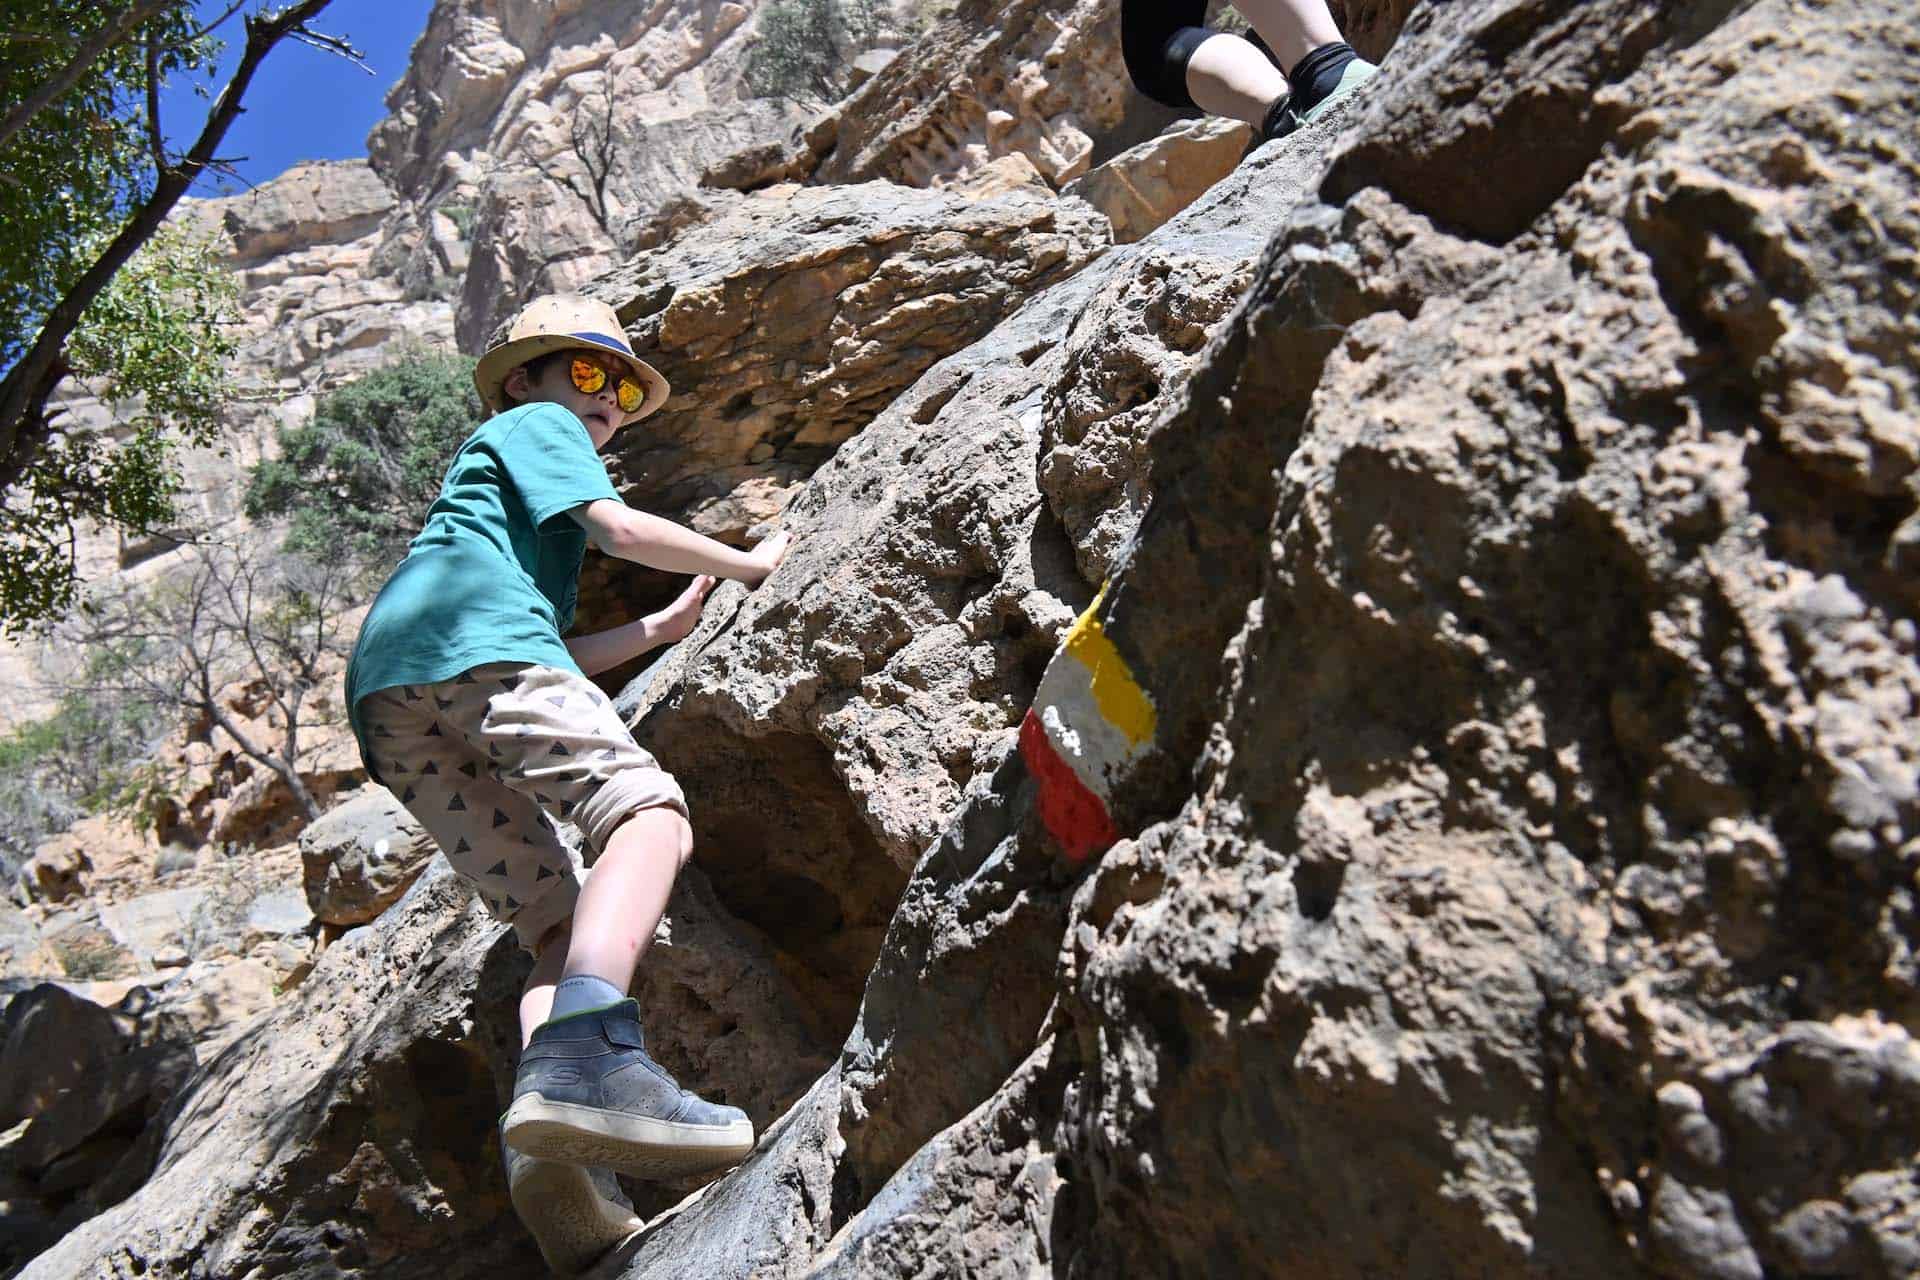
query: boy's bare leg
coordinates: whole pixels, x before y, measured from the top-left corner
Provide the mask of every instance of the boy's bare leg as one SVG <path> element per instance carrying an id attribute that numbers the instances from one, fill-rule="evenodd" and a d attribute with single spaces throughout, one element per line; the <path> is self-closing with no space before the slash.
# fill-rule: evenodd
<path id="1" fill-rule="evenodd" d="M 591 1005 L 534 1027 L 516 1072 L 514 1096 L 502 1123 L 502 1141 L 526 1156 L 568 1164 L 610 1167 L 638 1177 L 671 1178 L 728 1167 L 751 1152 L 755 1136 L 750 1118 L 738 1107 L 711 1103 L 682 1088 L 648 1056 L 635 1002 L 627 999 Z M 554 1008 L 569 1009 L 570 985 L 597 987 L 604 983 L 624 993 L 662 915 L 677 872 L 692 850 L 691 830 L 674 809 L 653 808 L 637 812 L 617 829 L 597 860 L 576 904 L 558 984 L 540 986 L 554 976 L 543 951 L 522 1004 L 523 1018 Z M 584 994 L 604 999 L 605 990 Z"/>
<path id="2" fill-rule="evenodd" d="M 1235 6 L 1267 43 L 1282 66 L 1292 68 L 1313 49 L 1342 40 L 1342 36 L 1324 0 L 1235 0 Z"/>
<path id="3" fill-rule="evenodd" d="M 1273 104 L 1288 93 L 1288 85 L 1284 76 L 1256 46 L 1239 36 L 1222 32 L 1210 37 L 1196 47 L 1187 66 L 1187 87 L 1196 104 L 1207 113 L 1240 119 L 1260 129 Z"/>
<path id="4" fill-rule="evenodd" d="M 1197 105 L 1209 113 L 1238 118 L 1260 129 L 1273 105 L 1289 91 L 1287 79 L 1258 47 L 1236 35 L 1222 33 L 1204 41 L 1194 51 L 1187 68 L 1187 87 Z M 1324 0 L 1236 0 L 1236 7 L 1262 36 L 1282 66 L 1293 67 L 1312 50 L 1342 40 Z"/>
<path id="5" fill-rule="evenodd" d="M 526 1047 L 534 1029 L 549 1018 L 554 998 L 554 989 L 559 979 L 567 956 L 571 936 L 568 925 L 562 924 L 547 933 L 537 945 L 535 965 L 524 987 L 519 1009 L 522 1049 Z"/>
<path id="6" fill-rule="evenodd" d="M 562 978 L 587 975 L 603 980 L 623 992 L 628 990 L 640 959 L 661 919 L 678 871 L 692 852 L 690 824 L 676 810 L 652 807 L 635 813 L 615 831 L 588 876 L 575 908 Z"/>

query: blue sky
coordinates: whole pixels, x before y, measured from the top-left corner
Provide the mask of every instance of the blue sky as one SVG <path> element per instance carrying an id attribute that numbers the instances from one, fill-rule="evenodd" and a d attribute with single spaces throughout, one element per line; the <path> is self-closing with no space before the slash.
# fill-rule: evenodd
<path id="1" fill-rule="evenodd" d="M 363 52 L 373 75 L 336 56 L 285 39 L 265 58 L 244 100 L 245 111 L 231 125 L 218 154 L 244 158 L 233 166 L 250 184 L 264 182 L 302 160 L 364 157 L 366 132 L 385 114 L 384 95 L 405 72 L 412 43 L 424 29 L 433 0 L 334 0 L 311 25 L 325 34 L 345 37 Z M 162 124 L 173 146 L 181 150 L 189 148 L 204 122 L 212 97 L 230 76 L 245 38 L 238 16 L 219 30 L 228 43 L 219 67 L 201 81 L 209 96 L 200 98 L 186 76 L 169 83 L 162 99 Z M 241 189 L 230 181 L 208 176 L 197 182 L 191 194 L 205 196 Z M 197 0 L 197 8 L 209 22 L 226 9 L 229 0 Z"/>

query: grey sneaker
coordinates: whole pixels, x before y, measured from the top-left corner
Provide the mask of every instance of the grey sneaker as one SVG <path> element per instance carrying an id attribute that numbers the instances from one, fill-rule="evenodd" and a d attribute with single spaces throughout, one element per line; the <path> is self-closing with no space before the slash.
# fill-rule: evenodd
<path id="1" fill-rule="evenodd" d="M 1323 99 L 1305 112 L 1300 118 L 1303 123 L 1309 123 L 1320 118 L 1330 110 L 1333 104 L 1352 92 L 1377 74 L 1377 67 L 1356 57 L 1344 70 L 1336 87 Z"/>
<path id="2" fill-rule="evenodd" d="M 644 1226 L 609 1170 L 588 1169 L 527 1156 L 502 1141 L 505 1170 L 514 1209 L 535 1240 L 544 1260 L 553 1271 L 566 1277 L 583 1271 Z"/>
<path id="3" fill-rule="evenodd" d="M 1276 102 L 1269 111 L 1263 126 L 1263 140 L 1268 141 L 1287 136 L 1325 115 L 1333 105 L 1376 75 L 1377 67 L 1356 57 L 1347 65 L 1335 86 L 1325 97 L 1303 112 L 1296 108 L 1296 95 L 1289 95 Z"/>
<path id="4" fill-rule="evenodd" d="M 503 1121 L 503 1141 L 524 1154 L 575 1165 L 606 1166 L 637 1177 L 666 1180 L 730 1167 L 751 1152 L 755 1139 L 751 1120 L 738 1108 L 709 1103 L 684 1089 L 645 1053 L 637 1003 L 631 999 L 545 1023 L 535 1030 L 518 1066 L 513 1099 Z"/>

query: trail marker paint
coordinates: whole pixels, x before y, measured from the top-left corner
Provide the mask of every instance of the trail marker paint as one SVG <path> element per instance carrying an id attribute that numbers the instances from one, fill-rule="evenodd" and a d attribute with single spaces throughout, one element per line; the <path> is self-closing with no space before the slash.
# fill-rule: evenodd
<path id="1" fill-rule="evenodd" d="M 1039 786 L 1039 809 L 1043 823 L 1071 861 L 1080 863 L 1110 847 L 1120 837 L 1111 817 L 1113 788 L 1135 762 L 1151 748 L 1156 721 L 1155 707 L 1098 621 L 1107 590 L 1105 584 L 1090 606 L 1076 621 L 1046 671 L 1018 735 L 1022 756 Z"/>

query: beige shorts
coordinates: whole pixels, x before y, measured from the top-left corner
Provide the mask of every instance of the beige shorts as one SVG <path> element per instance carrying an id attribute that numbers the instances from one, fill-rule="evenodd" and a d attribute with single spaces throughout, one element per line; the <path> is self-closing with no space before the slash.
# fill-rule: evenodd
<path id="1" fill-rule="evenodd" d="M 440 845 L 454 868 L 470 881 L 495 918 L 513 925 L 523 946 L 530 950 L 555 926 L 569 920 L 587 872 L 559 838 L 556 823 L 570 820 L 584 835 L 586 865 L 591 865 L 619 825 L 639 809 L 663 806 L 688 815 L 681 787 L 631 736 L 605 694 L 577 673 L 536 665 L 503 662 L 474 668 L 447 682 L 389 687 L 362 698 L 361 713 L 373 761 L 383 780 Z"/>

